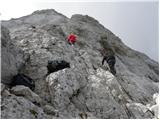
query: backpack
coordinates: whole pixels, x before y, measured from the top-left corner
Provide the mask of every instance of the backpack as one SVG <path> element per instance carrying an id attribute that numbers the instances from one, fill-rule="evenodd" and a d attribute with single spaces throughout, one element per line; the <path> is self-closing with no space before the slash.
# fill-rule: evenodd
<path id="1" fill-rule="evenodd" d="M 65 68 L 70 68 L 70 63 L 67 62 L 63 60 L 54 60 L 52 61 L 48 61 L 48 66 L 47 64 L 48 72 L 48 73 L 57 72 L 55 71 L 61 70 Z"/>
<path id="2" fill-rule="evenodd" d="M 29 77 L 23 74 L 18 74 L 14 76 L 13 77 L 11 84 L 12 87 L 18 85 L 23 85 L 30 88 L 32 91 L 35 89 L 35 82 Z"/>

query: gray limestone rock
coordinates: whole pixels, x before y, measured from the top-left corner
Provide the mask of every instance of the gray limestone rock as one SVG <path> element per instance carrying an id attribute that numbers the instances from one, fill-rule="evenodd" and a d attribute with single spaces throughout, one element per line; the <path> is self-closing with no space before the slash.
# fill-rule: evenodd
<path id="1" fill-rule="evenodd" d="M 1 29 L 1 44 L 2 42 L 1 47 L 1 63 L 2 71 L 1 73 L 2 83 L 8 84 L 12 82 L 11 81 L 12 77 L 18 73 L 19 69 L 23 66 L 24 62 L 23 53 L 20 49 L 13 45 L 11 38 L 10 40 L 9 30 L 6 28 L 2 26 Z"/>
<path id="2" fill-rule="evenodd" d="M 57 110 L 54 109 L 56 108 L 54 108 L 50 105 L 45 105 L 44 108 L 44 112 L 48 114 L 51 114 L 55 116 L 58 116 Z"/>
<path id="3" fill-rule="evenodd" d="M 127 109 L 128 107 L 129 111 L 132 111 L 130 112 L 134 115 L 134 119 L 138 119 L 137 118 L 139 119 L 146 118 L 153 118 L 154 117 L 152 112 L 144 105 L 140 103 L 127 103 Z"/>
<path id="4" fill-rule="evenodd" d="M 23 97 L 16 96 L 11 94 L 9 97 L 5 97 L 2 99 L 1 108 L 1 118 L 6 119 L 38 119 L 49 118 L 43 111 L 43 109 L 37 106 L 36 106 L 31 102 Z"/>
<path id="5" fill-rule="evenodd" d="M 154 116 L 155 120 L 156 119 L 160 118 L 159 113 L 159 94 L 157 93 L 156 92 L 153 96 L 153 102 L 154 103 L 150 104 L 149 108 L 148 106 L 149 110 L 153 112 Z"/>
<path id="6" fill-rule="evenodd" d="M 27 87 L 26 87 L 22 85 L 18 85 L 16 86 L 11 89 L 11 93 L 17 95 L 18 96 L 22 96 L 26 98 L 32 102 L 35 103 L 40 104 L 41 102 L 41 98 L 35 93 Z"/>
<path id="7" fill-rule="evenodd" d="M 2 118 L 35 118 L 35 114 L 39 118 L 106 118 L 118 119 L 123 118 L 153 118 L 155 117 L 154 113 L 149 108 L 156 104 L 152 97 L 154 93 L 158 93 L 159 77 L 159 64 L 144 54 L 127 47 L 120 38 L 119 38 L 93 18 L 86 15 L 75 14 L 70 19 L 52 9 L 50 10 L 42 10 L 34 12 L 30 15 L 19 18 L 6 21 L 2 21 L 2 25 L 6 28 L 2 28 L 2 83 L 6 84 L 10 83 L 12 76 L 19 72 L 29 76 L 35 81 L 35 89 L 34 93 L 26 88 L 19 89 L 17 95 L 12 95 L 9 88 L 3 91 L 2 100 L 2 104 L 6 109 L 2 110 L 3 115 Z M 115 76 L 110 73 L 106 66 L 106 64 L 102 66 L 103 53 L 105 53 L 108 49 L 112 49 L 116 58 L 115 68 L 117 73 Z M 58 59 L 64 60 L 70 63 L 70 67 L 59 71 L 48 74 L 47 63 L 48 65 L 48 60 L 60 60 Z M 67 38 L 71 31 L 77 35 L 77 41 L 74 46 L 68 45 Z M 31 101 L 35 96 L 35 92 L 40 97 L 42 103 L 40 107 L 34 105 Z M 24 91 L 27 91 L 27 98 L 18 96 L 19 93 L 25 95 Z M 19 107 L 13 110 L 15 104 Z M 50 114 L 54 111 L 56 111 L 56 115 Z M 13 89 L 17 92 L 17 88 Z M 36 107 L 36 113 L 35 109 L 31 109 Z M 44 108 L 45 114 L 43 111 Z"/>
<path id="8" fill-rule="evenodd" d="M 2 93 L 5 89 L 5 84 L 1 83 L 0 84 L 0 88 L 1 92 L 0 93 Z"/>

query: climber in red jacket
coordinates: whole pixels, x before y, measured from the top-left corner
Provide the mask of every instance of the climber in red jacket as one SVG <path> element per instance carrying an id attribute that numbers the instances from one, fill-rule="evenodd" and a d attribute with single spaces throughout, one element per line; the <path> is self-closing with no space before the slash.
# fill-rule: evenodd
<path id="1" fill-rule="evenodd" d="M 73 45 L 76 41 L 76 34 L 75 36 L 72 32 L 68 37 L 68 41 L 70 45 Z"/>

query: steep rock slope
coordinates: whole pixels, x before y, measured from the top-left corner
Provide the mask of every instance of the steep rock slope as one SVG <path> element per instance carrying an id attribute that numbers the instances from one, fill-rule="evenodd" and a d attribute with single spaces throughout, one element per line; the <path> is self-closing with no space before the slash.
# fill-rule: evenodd
<path id="1" fill-rule="evenodd" d="M 57 12 L 54 10 L 40 10 L 42 11 L 37 11 L 30 15 L 16 19 L 12 19 L 8 21 L 2 21 L 2 25 L 9 29 L 11 41 L 14 46 L 23 51 L 23 56 L 27 56 L 24 60 L 23 67 L 18 71 L 31 77 L 35 81 L 36 87 L 34 92 L 40 97 L 41 101 L 39 106 L 33 102 L 29 100 L 30 104 L 37 106 L 43 114 L 36 113 L 36 118 L 118 118 L 154 118 L 154 113 L 145 105 L 153 104 L 152 99 L 153 94 L 158 92 L 159 75 L 158 64 L 142 53 L 131 49 L 125 45 L 124 45 L 122 41 L 110 31 L 102 26 L 97 20 L 86 15 L 81 15 L 77 14 L 72 16 L 70 19 Z M 116 59 L 116 63 L 115 67 L 117 71 L 116 76 L 113 76 L 105 67 L 101 65 L 102 59 L 101 51 L 107 49 L 107 47 L 111 47 L 115 53 Z M 15 105 L 14 98 L 21 100 L 11 91 L 10 96 L 15 96 L 8 98 L 9 90 L 3 90 L 5 91 L 2 95 L 2 103 L 4 103 L 2 118 L 20 118 L 21 116 L 12 115 L 14 111 L 7 112 L 8 108 L 12 106 L 7 104 L 10 99 Z M 47 67 L 48 60 L 64 60 L 70 63 L 71 67 L 48 74 Z M 74 46 L 70 46 L 67 42 L 67 37 L 70 32 L 74 32 L 78 36 L 76 44 Z M 22 114 L 24 119 L 29 117 L 28 113 L 26 111 L 26 115 Z M 16 106 L 14 112 L 19 112 Z M 2 66 L 5 62 L 2 58 Z M 33 118 L 32 114 L 29 118 Z M 29 113 L 33 114 L 33 111 Z M 12 69 L 7 71 L 12 71 Z"/>
<path id="2" fill-rule="evenodd" d="M 14 75 L 16 75 L 23 65 L 25 60 L 25 55 L 24 57 L 23 51 L 18 48 L 15 48 L 17 47 L 13 45 L 10 38 L 8 29 L 7 29 L 2 26 L 1 31 L 1 48 L 2 52 L 1 57 L 2 63 L 1 68 L 2 66 L 2 74 L 1 78 L 2 82 L 6 84 L 10 83 L 13 76 Z"/>

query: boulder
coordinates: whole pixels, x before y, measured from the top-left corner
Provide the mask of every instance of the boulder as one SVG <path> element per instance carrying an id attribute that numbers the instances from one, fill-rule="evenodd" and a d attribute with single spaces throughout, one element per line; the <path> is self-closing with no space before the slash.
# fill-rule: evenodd
<path id="1" fill-rule="evenodd" d="M 14 87 L 11 89 L 11 91 L 12 93 L 18 96 L 23 96 L 27 99 L 34 103 L 39 104 L 41 103 L 41 98 L 35 93 L 27 87 L 26 87 L 22 85 L 18 85 Z"/>
<path id="2" fill-rule="evenodd" d="M 51 114 L 55 116 L 58 116 L 58 111 L 55 109 L 50 105 L 45 105 L 44 108 L 44 112 L 48 114 Z"/>

